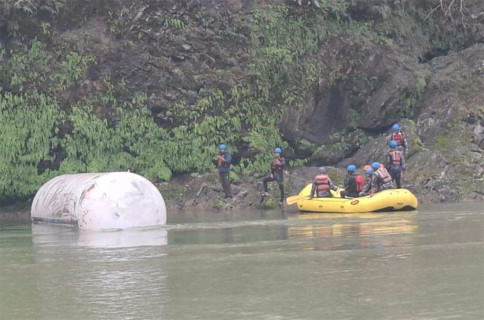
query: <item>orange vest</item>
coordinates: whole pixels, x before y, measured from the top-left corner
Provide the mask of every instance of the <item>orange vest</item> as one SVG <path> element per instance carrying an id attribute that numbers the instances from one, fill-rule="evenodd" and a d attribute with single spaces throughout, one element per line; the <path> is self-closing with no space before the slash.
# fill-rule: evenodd
<path id="1" fill-rule="evenodd" d="M 392 178 L 386 169 L 382 165 L 376 172 L 383 181 L 385 183 L 391 182 L 392 180 Z"/>
<path id="2" fill-rule="evenodd" d="M 403 133 L 399 132 L 394 132 L 393 134 L 392 132 L 391 140 L 392 140 L 396 141 L 397 145 L 397 146 L 401 146 L 403 143 L 404 137 Z"/>
<path id="3" fill-rule="evenodd" d="M 316 189 L 318 192 L 322 192 L 329 191 L 330 189 L 330 181 L 329 176 L 324 174 L 320 174 L 315 177 L 316 183 Z"/>
<path id="4" fill-rule="evenodd" d="M 392 162 L 393 165 L 401 165 L 402 159 L 402 152 L 398 150 L 395 150 L 391 152 Z"/>

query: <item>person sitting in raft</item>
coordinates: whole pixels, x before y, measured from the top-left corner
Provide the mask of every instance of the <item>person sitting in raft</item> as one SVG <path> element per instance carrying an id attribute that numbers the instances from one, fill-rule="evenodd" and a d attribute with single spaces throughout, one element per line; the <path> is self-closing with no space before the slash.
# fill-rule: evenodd
<path id="1" fill-rule="evenodd" d="M 317 197 L 332 197 L 330 190 L 335 190 L 336 192 L 337 188 L 332 182 L 328 175 L 327 170 L 325 167 L 320 167 L 319 170 L 319 174 L 315 177 L 315 181 L 313 183 L 310 195 L 310 198 Z"/>
<path id="2" fill-rule="evenodd" d="M 365 185 L 364 185 L 362 190 L 359 194 L 359 196 L 365 196 L 370 195 L 371 191 L 373 188 L 373 183 L 374 179 L 373 178 L 374 172 L 371 166 L 369 165 L 365 165 L 364 167 L 364 171 L 366 176 L 366 180 Z"/>
<path id="3" fill-rule="evenodd" d="M 268 190 L 268 183 L 273 181 L 277 181 L 279 187 L 280 193 L 280 204 L 282 204 L 284 199 L 284 177 L 285 163 L 285 159 L 281 155 L 282 149 L 278 147 L 274 149 L 274 157 L 270 165 L 271 174 L 263 179 L 263 185 L 264 191 L 262 195 L 264 197 L 269 195 Z"/>
<path id="4" fill-rule="evenodd" d="M 389 142 L 390 150 L 387 156 L 387 167 L 390 174 L 393 180 L 397 184 L 397 188 L 401 188 L 401 183 L 402 171 L 406 170 L 405 158 L 402 150 L 399 149 L 396 141 L 393 140 Z"/>
<path id="5" fill-rule="evenodd" d="M 215 156 L 214 161 L 219 173 L 219 179 L 222 185 L 223 190 L 225 194 L 225 198 L 232 199 L 232 195 L 230 183 L 230 167 L 232 159 L 231 155 L 226 151 L 226 144 L 219 144 L 219 154 Z"/>
<path id="6" fill-rule="evenodd" d="M 358 197 L 360 192 L 363 190 L 363 187 L 365 183 L 365 179 L 356 173 L 356 166 L 354 165 L 349 165 L 347 168 L 347 175 L 345 178 L 344 182 L 344 186 L 345 190 L 341 192 L 341 196 L 342 198 L 347 197 Z"/>
<path id="7" fill-rule="evenodd" d="M 373 162 L 372 167 L 374 171 L 372 185 L 372 189 L 371 194 L 381 191 L 393 188 L 394 187 L 393 182 L 393 180 L 391 176 L 388 172 L 385 167 L 378 162 Z"/>
<path id="8" fill-rule="evenodd" d="M 397 147 L 401 147 L 403 151 L 404 154 L 408 154 L 409 150 L 408 144 L 407 141 L 405 134 L 401 131 L 401 128 L 399 124 L 394 124 L 392 127 L 392 131 L 393 131 L 390 137 L 390 141 L 394 141 L 397 143 Z"/>

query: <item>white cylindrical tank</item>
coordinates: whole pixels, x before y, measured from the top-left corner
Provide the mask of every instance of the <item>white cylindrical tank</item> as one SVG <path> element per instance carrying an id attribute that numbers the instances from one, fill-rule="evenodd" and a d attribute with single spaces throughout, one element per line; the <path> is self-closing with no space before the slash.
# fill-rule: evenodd
<path id="1" fill-rule="evenodd" d="M 81 229 L 97 230 L 110 229 L 122 229 L 134 227 L 142 227 L 166 224 L 166 210 L 165 203 L 158 189 L 149 181 L 143 177 L 133 173 L 125 172 L 115 172 L 111 173 L 93 173 L 61 175 L 45 183 L 38 191 L 33 201 L 31 212 L 32 221 L 37 222 L 75 224 Z"/>

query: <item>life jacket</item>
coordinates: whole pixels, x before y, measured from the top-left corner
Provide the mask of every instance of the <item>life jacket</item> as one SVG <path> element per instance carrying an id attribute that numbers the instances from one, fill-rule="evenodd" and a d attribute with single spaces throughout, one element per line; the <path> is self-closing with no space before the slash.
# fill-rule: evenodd
<path id="1" fill-rule="evenodd" d="M 361 192 L 365 183 L 365 179 L 361 176 L 360 175 L 356 175 L 355 177 L 356 185 L 356 190 L 357 192 Z"/>
<path id="2" fill-rule="evenodd" d="M 315 177 L 316 190 L 319 192 L 325 192 L 330 190 L 330 181 L 329 176 L 324 174 L 320 174 Z"/>
<path id="3" fill-rule="evenodd" d="M 273 159 L 273 161 L 271 163 L 271 169 L 275 171 L 279 171 L 283 170 L 283 166 L 284 167 L 282 163 L 281 159 Z"/>
<path id="4" fill-rule="evenodd" d="M 218 168 L 226 168 L 230 166 L 229 164 L 228 164 L 224 161 L 222 160 L 225 158 L 222 154 L 221 157 L 222 158 L 218 158 L 217 165 Z"/>
<path id="5" fill-rule="evenodd" d="M 402 161 L 402 152 L 398 150 L 393 150 L 395 151 L 391 151 L 392 165 L 398 166 L 401 165 Z"/>
<path id="6" fill-rule="evenodd" d="M 392 181 L 393 180 L 391 176 L 388 172 L 385 167 L 381 166 L 380 167 L 376 172 L 379 177 L 383 180 L 383 183 L 387 183 Z"/>
<path id="7" fill-rule="evenodd" d="M 392 140 L 396 141 L 397 145 L 397 146 L 401 146 L 403 144 L 404 136 L 400 131 L 396 132 L 393 132 L 391 137 L 391 141 Z"/>

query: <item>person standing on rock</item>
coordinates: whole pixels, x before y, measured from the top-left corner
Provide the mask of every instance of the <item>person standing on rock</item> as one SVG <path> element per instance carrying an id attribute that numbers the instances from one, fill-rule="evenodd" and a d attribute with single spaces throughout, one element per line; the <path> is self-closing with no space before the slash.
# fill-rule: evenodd
<path id="1" fill-rule="evenodd" d="M 310 195 L 310 198 L 313 198 L 314 196 L 319 197 L 332 197 L 331 190 L 337 191 L 337 188 L 333 183 L 329 177 L 327 170 L 325 167 L 321 167 L 318 169 L 319 173 L 315 178 L 315 180 L 313 183 Z"/>
<path id="2" fill-rule="evenodd" d="M 218 170 L 219 174 L 219 179 L 222 185 L 223 190 L 225 194 L 225 198 L 232 198 L 232 195 L 230 183 L 230 167 L 232 159 L 231 155 L 226 151 L 227 147 L 226 144 L 219 144 L 219 154 L 215 156 L 214 160 Z"/>
<path id="3" fill-rule="evenodd" d="M 389 142 L 390 150 L 387 156 L 387 167 L 390 174 L 397 186 L 397 188 L 401 188 L 401 181 L 403 172 L 406 168 L 405 159 L 403 152 L 399 149 L 396 141 L 393 140 Z"/>
<path id="4" fill-rule="evenodd" d="M 269 196 L 268 189 L 268 183 L 273 181 L 277 181 L 279 187 L 280 193 L 280 200 L 279 204 L 282 205 L 284 198 L 284 179 L 285 163 L 285 159 L 281 155 L 283 150 L 277 146 L 274 150 L 274 157 L 270 165 L 270 175 L 263 179 L 263 186 L 264 190 L 262 194 L 262 198 Z"/>
<path id="5" fill-rule="evenodd" d="M 399 124 L 394 124 L 392 127 L 392 131 L 393 131 L 390 138 L 390 141 L 394 141 L 397 143 L 397 147 L 401 147 L 404 153 L 404 154 L 408 154 L 409 150 L 408 145 L 405 134 L 401 131 L 401 128 Z"/>
<path id="6" fill-rule="evenodd" d="M 358 197 L 360 192 L 363 190 L 363 186 L 365 182 L 365 181 L 361 176 L 356 173 L 356 166 L 354 165 L 349 165 L 347 168 L 347 175 L 344 180 L 344 186 L 345 190 L 341 192 L 341 196 L 342 198 L 347 197 Z"/>

